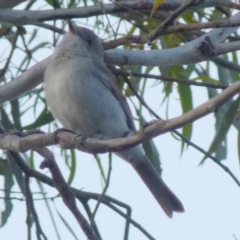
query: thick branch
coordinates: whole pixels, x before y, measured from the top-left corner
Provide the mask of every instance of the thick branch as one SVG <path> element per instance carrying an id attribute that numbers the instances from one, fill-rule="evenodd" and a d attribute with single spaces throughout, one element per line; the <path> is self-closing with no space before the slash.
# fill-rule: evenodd
<path id="1" fill-rule="evenodd" d="M 10 23 L 14 25 L 19 26 L 27 24 L 32 24 L 37 22 L 53 20 L 61 19 L 82 18 L 101 15 L 104 13 L 107 14 L 113 14 L 125 12 L 129 12 L 133 11 L 136 13 L 141 10 L 152 9 L 153 4 L 153 0 L 148 0 L 144 1 L 123 1 L 116 3 L 104 4 L 104 11 L 101 4 L 91 6 L 75 8 L 64 9 L 44 10 L 39 11 L 39 10 L 34 11 L 26 10 L 22 10 L 0 9 L 0 21 Z M 231 0 L 208 0 L 199 5 L 198 7 L 203 7 L 216 6 L 221 5 L 230 6 Z M 168 10 L 174 10 L 181 5 L 181 0 L 167 0 L 161 5 L 159 9 Z"/>
<path id="2" fill-rule="evenodd" d="M 43 148 L 43 147 L 55 144 L 59 144 L 61 148 L 67 148 L 65 149 L 74 148 L 85 152 L 97 154 L 98 153 L 113 152 L 122 150 L 126 148 L 131 147 L 150 139 L 165 133 L 184 126 L 189 123 L 194 121 L 216 110 L 221 105 L 226 102 L 240 92 L 240 81 L 239 81 L 226 88 L 223 92 L 192 110 L 182 115 L 166 121 L 158 120 L 151 121 L 150 123 L 130 137 L 107 140 L 99 140 L 91 138 L 86 139 L 69 132 L 62 131 L 58 133 L 56 138 L 53 137 L 54 135 L 50 133 L 44 134 L 34 134 L 21 138 L 15 135 L 2 135 L 0 142 L 0 148 L 4 150 L 10 150 L 20 152 L 24 152 L 32 149 L 34 150 Z M 53 139 L 57 139 L 55 143 Z"/>
<path id="3" fill-rule="evenodd" d="M 207 35 L 211 39 L 213 46 L 217 46 L 213 50 L 215 56 L 224 53 L 236 50 L 240 48 L 240 44 L 238 42 L 232 43 L 226 43 L 220 44 L 224 39 L 237 30 L 237 27 L 232 27 L 230 28 L 225 28 L 223 32 L 222 29 L 216 29 L 211 31 L 207 34 L 191 42 L 179 47 L 171 49 L 144 51 L 116 49 L 105 51 L 105 59 L 106 63 L 120 65 L 131 65 L 154 66 L 161 66 L 191 64 L 209 59 L 208 56 L 205 56 L 198 50 Z M 34 66 L 12 81 L 0 87 L 0 105 L 3 105 L 7 101 L 15 99 L 33 88 L 42 82 L 44 72 L 48 62 L 48 58 Z M 240 13 L 238 13 L 230 19 L 232 21 L 240 21 Z"/>
<path id="4" fill-rule="evenodd" d="M 8 100 L 9 101 L 15 99 L 27 92 L 31 90 L 41 83 L 42 83 L 45 69 L 49 60 L 49 57 L 35 65 L 19 76 L 13 81 L 9 82 L 8 83 L 1 86 L 0 87 L 0 105 L 6 102 L 7 98 Z"/>
<path id="5" fill-rule="evenodd" d="M 40 11 L 38 10 L 33 11 L 4 9 L 5 10 L 0 10 L 0 21 L 7 22 L 17 26 L 28 24 L 32 24 L 38 22 L 53 20 L 64 19 L 80 18 L 84 18 L 94 16 L 102 15 L 103 13 L 102 5 L 95 5 L 84 7 L 73 8 L 65 9 L 43 10 Z M 104 12 L 107 14 L 114 14 L 118 13 L 127 12 L 133 10 L 135 11 L 143 9 L 151 9 L 153 4 L 151 1 L 126 1 L 119 4 L 104 4 Z M 163 4 L 162 8 L 167 5 L 168 9 L 172 7 L 176 8 L 178 6 L 175 4 Z"/>

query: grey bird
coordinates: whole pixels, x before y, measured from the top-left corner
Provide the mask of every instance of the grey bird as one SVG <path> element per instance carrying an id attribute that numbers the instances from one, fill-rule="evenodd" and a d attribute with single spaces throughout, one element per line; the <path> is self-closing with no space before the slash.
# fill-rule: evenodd
<path id="1" fill-rule="evenodd" d="M 44 78 L 45 84 L 45 94 L 48 105 L 54 117 L 59 120 L 63 127 L 77 133 L 75 134 L 90 135 L 99 139 L 111 139 L 133 134 L 136 130 L 131 112 L 127 102 L 116 82 L 115 78 L 104 63 L 102 45 L 100 40 L 94 32 L 86 28 L 77 26 L 69 20 L 69 33 L 66 33 L 62 40 L 56 48 L 46 69 Z M 169 189 L 145 155 L 141 145 L 140 145 L 118 152 L 114 153 L 131 164 L 153 195 L 166 214 L 171 218 L 174 211 L 179 212 L 184 212 L 184 207 L 180 201 L 173 192 Z"/>

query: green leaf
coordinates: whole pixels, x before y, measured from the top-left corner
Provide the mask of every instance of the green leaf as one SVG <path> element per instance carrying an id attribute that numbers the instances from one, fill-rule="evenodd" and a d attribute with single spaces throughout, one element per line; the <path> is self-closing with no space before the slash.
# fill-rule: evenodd
<path id="1" fill-rule="evenodd" d="M 219 84 L 221 83 L 217 80 L 208 76 L 199 76 L 190 80 L 200 80 L 204 82 L 205 81 L 210 83 Z"/>
<path id="2" fill-rule="evenodd" d="M 142 145 L 144 150 L 147 157 L 153 165 L 157 172 L 161 175 L 162 170 L 161 168 L 161 164 L 160 155 L 155 145 L 153 140 L 151 140 L 144 142 Z M 147 122 L 146 121 L 139 110 L 136 109 L 137 115 L 139 116 L 140 124 L 141 125 L 142 125 Z"/>
<path id="3" fill-rule="evenodd" d="M 8 132 L 13 129 L 14 129 L 14 127 L 10 120 L 9 121 L 9 116 L 3 108 L 1 108 L 1 121 L 6 131 L 7 132 Z"/>
<path id="4" fill-rule="evenodd" d="M 11 171 L 14 176 L 17 183 L 22 193 L 23 191 L 24 193 L 24 183 L 23 174 L 20 168 L 17 164 L 16 162 L 23 160 L 24 159 L 20 159 L 21 157 L 18 153 L 11 151 L 6 151 L 5 154 L 9 163 L 11 167 Z"/>
<path id="5" fill-rule="evenodd" d="M 101 160 L 97 154 L 95 157 L 95 158 L 97 161 L 98 166 L 102 177 L 104 181 L 105 184 L 106 182 L 106 176 L 101 163 Z"/>
<path id="6" fill-rule="evenodd" d="M 152 17 L 152 16 L 159 6 L 163 4 L 165 1 L 166 0 L 155 0 L 155 2 L 154 2 L 150 17 Z"/>
<path id="7" fill-rule="evenodd" d="M 178 91 L 180 99 L 180 102 L 182 107 L 182 111 L 183 113 L 187 112 L 193 108 L 192 95 L 191 91 L 190 86 L 182 84 L 178 84 Z M 189 140 L 191 139 L 192 131 L 192 127 L 193 127 L 192 123 L 191 123 L 184 126 L 182 132 L 183 136 L 189 139 Z M 182 152 L 184 148 L 184 143 L 185 142 L 182 142 Z"/>
<path id="8" fill-rule="evenodd" d="M 34 29 L 31 37 L 28 42 L 28 45 L 30 45 L 33 40 L 34 40 L 37 35 L 38 31 L 37 29 Z"/>
<path id="9" fill-rule="evenodd" d="M 75 0 L 70 0 L 69 5 L 68 3 L 68 8 L 73 7 L 76 5 L 75 2 Z"/>
<path id="10" fill-rule="evenodd" d="M 162 103 L 167 99 L 169 98 L 171 93 L 172 93 L 173 89 L 173 83 L 171 82 L 164 82 L 163 85 L 164 83 L 164 87 L 163 91 L 165 95 L 162 101 Z"/>
<path id="11" fill-rule="evenodd" d="M 147 157 L 151 162 L 154 167 L 159 174 L 161 175 L 162 169 L 161 170 L 161 165 L 160 156 L 158 151 L 153 140 L 151 140 L 144 142 L 142 145 L 144 150 Z"/>
<path id="12" fill-rule="evenodd" d="M 222 120 L 220 127 L 213 140 L 209 148 L 208 153 L 211 154 L 215 152 L 224 140 L 231 126 L 236 115 L 237 111 L 239 107 L 239 103 L 240 97 L 238 97 L 232 104 L 227 111 L 225 116 Z M 200 163 L 201 164 L 203 164 L 207 157 L 208 156 L 204 156 Z"/>
<path id="13" fill-rule="evenodd" d="M 45 0 L 46 2 L 55 8 L 60 8 L 60 1 L 56 0 Z"/>
<path id="14" fill-rule="evenodd" d="M 9 167 L 10 167 L 8 163 L 5 159 L 0 158 L 0 175 L 4 176 L 7 171 L 9 171 Z"/>
<path id="15" fill-rule="evenodd" d="M 76 155 L 74 149 L 71 149 L 70 152 L 71 156 L 69 158 L 68 151 L 69 150 L 63 150 L 65 159 L 65 161 L 70 171 L 70 174 L 67 181 L 68 185 L 72 185 L 71 184 L 74 178 L 76 171 Z"/>
<path id="16" fill-rule="evenodd" d="M 1 216 L 0 223 L 0 227 L 3 227 L 7 222 L 7 221 L 11 214 L 13 207 L 13 205 L 11 199 L 11 190 L 14 185 L 13 177 L 12 174 L 10 166 L 6 160 L 0 159 L 0 171 L 1 175 L 4 175 L 4 200 L 5 210 L 2 211 L 0 215 Z"/>
<path id="17" fill-rule="evenodd" d="M 67 182 L 68 182 L 69 186 L 71 184 L 74 178 L 76 170 L 76 157 L 75 150 L 73 149 L 70 150 L 71 154 L 71 158 L 72 162 L 70 170 L 70 175 Z"/>
<path id="18" fill-rule="evenodd" d="M 43 42 L 39 44 L 34 47 L 29 51 L 32 53 L 33 53 L 39 49 L 41 49 L 48 45 L 50 46 L 50 43 L 48 42 Z"/>
<path id="19" fill-rule="evenodd" d="M 14 122 L 14 126 L 17 130 L 21 131 L 21 118 L 20 114 L 21 116 L 20 112 L 19 99 L 15 99 L 10 102 L 11 108 L 12 117 Z"/>
<path id="20" fill-rule="evenodd" d="M 54 119 L 52 115 L 48 110 L 46 106 L 35 121 L 34 123 L 28 125 L 23 127 L 24 130 L 35 129 L 47 124 L 51 123 Z"/>
<path id="21" fill-rule="evenodd" d="M 52 222 L 53 228 L 51 229 L 55 230 L 56 238 L 56 239 L 61 240 L 61 237 L 59 232 L 59 228 L 57 227 L 57 223 L 56 223 L 54 215 L 52 209 L 50 205 L 50 201 L 46 198 L 46 190 L 44 189 L 44 185 L 40 181 L 36 179 L 36 181 L 39 187 L 40 191 L 41 195 L 42 194 L 44 202 L 45 202 L 46 208 L 48 211 L 50 219 Z M 54 202 L 53 200 L 53 205 L 55 208 Z"/>

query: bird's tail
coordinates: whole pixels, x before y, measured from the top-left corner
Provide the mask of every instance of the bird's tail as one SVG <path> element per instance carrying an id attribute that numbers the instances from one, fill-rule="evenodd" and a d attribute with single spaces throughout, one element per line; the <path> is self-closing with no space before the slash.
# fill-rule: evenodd
<path id="1" fill-rule="evenodd" d="M 126 158 L 136 171 L 151 192 L 159 204 L 167 215 L 171 218 L 174 212 L 184 212 L 184 208 L 180 200 L 176 196 L 164 182 L 145 155 L 143 153 L 141 148 L 139 152 L 139 146 L 129 149 L 125 152 L 126 151 L 117 154 L 126 160 Z"/>
<path id="2" fill-rule="evenodd" d="M 132 163 L 133 167 L 144 182 L 153 195 L 164 211 L 167 215 L 171 218 L 174 211 L 179 212 L 183 212 L 184 208 L 181 202 L 165 183 L 156 171 L 151 164 L 147 158 L 144 163 L 143 161 L 139 162 L 137 161 Z"/>

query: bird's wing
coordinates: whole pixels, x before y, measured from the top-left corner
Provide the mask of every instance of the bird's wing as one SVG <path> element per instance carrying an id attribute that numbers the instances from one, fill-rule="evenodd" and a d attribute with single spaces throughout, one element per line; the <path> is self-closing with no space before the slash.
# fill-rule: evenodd
<path id="1" fill-rule="evenodd" d="M 96 71 L 95 71 L 98 76 L 97 76 L 110 91 L 118 101 L 123 109 L 124 113 L 125 113 L 126 117 L 127 124 L 132 131 L 136 131 L 136 127 L 135 127 L 132 114 L 129 106 L 126 99 L 121 90 L 114 76 L 104 63 L 102 63 L 99 61 L 94 61 L 93 59 L 94 66 L 96 67 Z"/>

